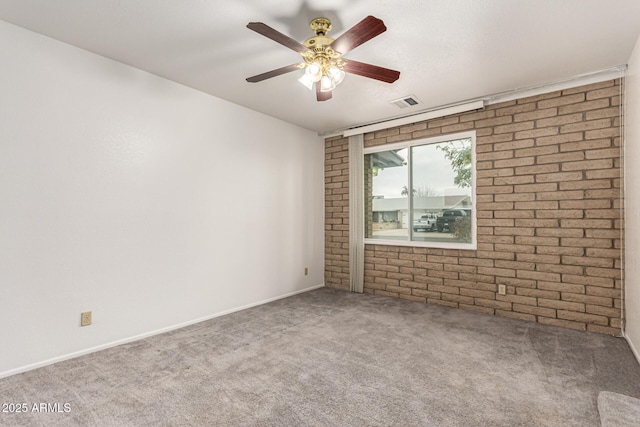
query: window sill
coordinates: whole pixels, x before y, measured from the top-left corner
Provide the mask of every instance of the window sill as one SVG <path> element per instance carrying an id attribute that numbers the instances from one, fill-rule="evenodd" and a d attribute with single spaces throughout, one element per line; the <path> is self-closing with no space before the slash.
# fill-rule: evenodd
<path id="1" fill-rule="evenodd" d="M 450 249 L 473 250 L 477 250 L 477 242 L 470 243 L 450 242 L 436 242 L 414 241 L 403 240 L 383 239 L 364 238 L 364 245 L 404 246 L 405 247 L 420 247 L 436 249 Z"/>

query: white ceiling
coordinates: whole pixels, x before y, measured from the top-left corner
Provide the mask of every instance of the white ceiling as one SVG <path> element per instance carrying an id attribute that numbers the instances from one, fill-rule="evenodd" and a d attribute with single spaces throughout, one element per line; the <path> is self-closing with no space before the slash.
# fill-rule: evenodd
<path id="1" fill-rule="evenodd" d="M 640 0 L 344 0 L 33 0 L 0 0 L 0 19 L 29 29 L 227 100 L 321 133 L 406 114 L 410 111 L 391 105 L 389 101 L 408 95 L 416 95 L 424 104 L 412 108 L 418 111 L 521 88 L 554 82 L 626 63 L 640 33 Z M 401 71 L 399 81 L 389 84 L 349 74 L 327 102 L 318 103 L 314 94 L 297 82 L 298 71 L 257 83 L 247 83 L 244 78 L 300 61 L 298 54 L 246 28 L 248 21 L 260 21 L 301 42 L 314 34 L 307 25 L 312 18 L 323 16 L 333 20 L 333 28 L 329 35 L 335 38 L 368 15 L 373 15 L 383 20 L 388 28 L 386 32 L 348 53 L 345 57 Z"/>

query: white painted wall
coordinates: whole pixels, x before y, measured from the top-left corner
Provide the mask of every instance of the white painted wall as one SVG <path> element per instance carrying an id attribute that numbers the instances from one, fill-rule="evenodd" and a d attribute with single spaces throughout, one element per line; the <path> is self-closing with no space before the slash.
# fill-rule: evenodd
<path id="1" fill-rule="evenodd" d="M 640 249 L 640 37 L 636 44 L 628 64 L 625 81 L 625 207 L 625 307 L 626 323 L 625 334 L 633 349 L 636 356 L 640 362 L 640 291 Z"/>
<path id="2" fill-rule="evenodd" d="M 0 378 L 50 362 L 323 284 L 323 141 L 315 133 L 232 104 L 166 80 L 0 21 L 0 324 L 3 333 L 0 348 Z M 80 312 L 92 309 L 94 325 L 80 329 Z M 310 275 L 304 277 L 304 267 L 309 267 Z"/>

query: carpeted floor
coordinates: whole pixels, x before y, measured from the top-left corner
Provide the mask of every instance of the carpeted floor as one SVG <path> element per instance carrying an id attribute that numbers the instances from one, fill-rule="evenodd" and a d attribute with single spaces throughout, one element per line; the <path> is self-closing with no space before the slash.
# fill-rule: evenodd
<path id="1" fill-rule="evenodd" d="M 167 333 L 0 380 L 0 403 L 28 403 L 28 413 L 0 413 L 0 425 L 55 425 L 150 426 L 164 425 L 323 426 L 600 426 L 597 399 L 602 390 L 640 398 L 640 367 L 623 339 L 381 297 L 348 293 L 323 288 Z M 61 412 L 32 412 L 33 404 L 46 403 Z"/>

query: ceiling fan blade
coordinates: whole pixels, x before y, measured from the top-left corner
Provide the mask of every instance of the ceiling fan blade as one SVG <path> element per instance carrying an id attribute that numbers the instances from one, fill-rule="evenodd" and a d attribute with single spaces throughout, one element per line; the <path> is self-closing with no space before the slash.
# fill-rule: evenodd
<path id="1" fill-rule="evenodd" d="M 381 19 L 379 19 L 372 16 L 368 16 L 336 39 L 331 44 L 331 48 L 335 51 L 345 54 L 360 45 L 386 31 L 386 27 Z"/>
<path id="2" fill-rule="evenodd" d="M 394 70 L 352 60 L 348 60 L 342 69 L 348 73 L 359 75 L 361 76 L 378 80 L 388 83 L 394 83 L 399 77 L 401 72 Z"/>
<path id="3" fill-rule="evenodd" d="M 262 81 L 273 77 L 291 72 L 300 69 L 299 64 L 292 64 L 287 66 L 276 69 L 257 75 L 247 78 L 246 81 L 253 83 Z"/>
<path id="4" fill-rule="evenodd" d="M 295 51 L 300 53 L 304 52 L 308 50 L 304 45 L 297 41 L 285 35 L 263 23 L 259 22 L 250 22 L 246 27 L 289 48 Z"/>
<path id="5" fill-rule="evenodd" d="M 319 101 L 319 102 L 328 100 L 332 98 L 332 92 L 330 91 L 322 92 L 320 89 L 320 84 L 318 81 L 315 85 L 316 89 L 316 93 L 317 101 Z"/>

